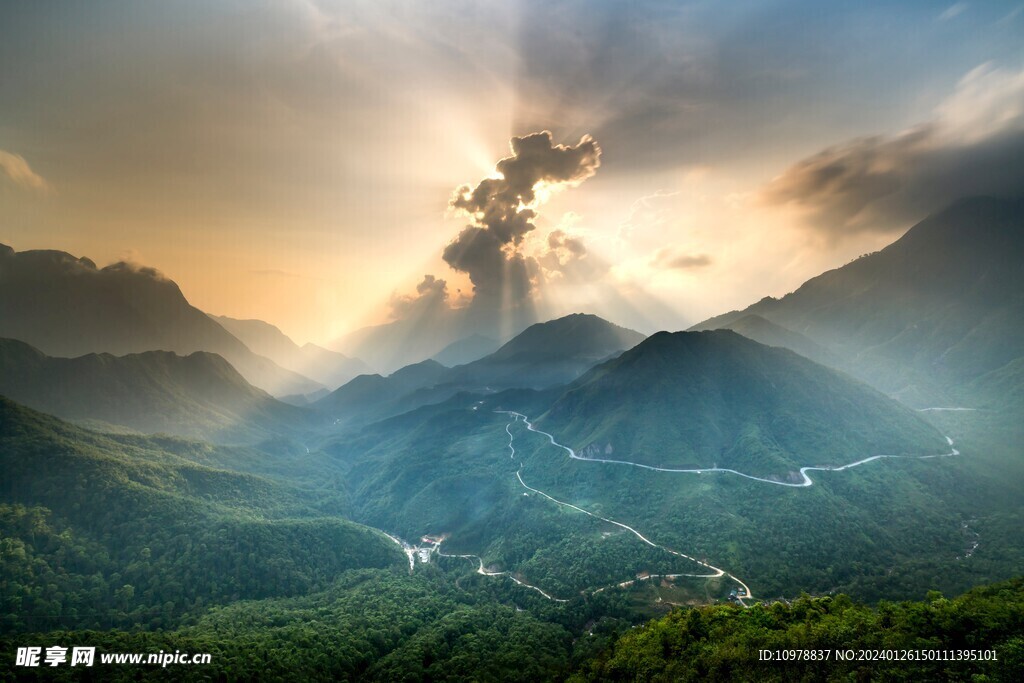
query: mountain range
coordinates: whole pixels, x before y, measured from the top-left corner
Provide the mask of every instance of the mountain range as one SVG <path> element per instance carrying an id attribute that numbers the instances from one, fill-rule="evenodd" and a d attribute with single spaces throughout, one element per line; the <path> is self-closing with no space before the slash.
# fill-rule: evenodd
<path id="1" fill-rule="evenodd" d="M 209 440 L 220 443 L 253 443 L 284 434 L 292 434 L 312 428 L 311 421 L 303 410 L 277 401 L 265 392 L 252 386 L 220 355 L 198 351 L 183 357 L 163 350 L 128 355 L 90 354 L 73 358 L 53 358 L 20 341 L 0 338 L 0 394 L 27 406 L 68 420 L 83 421 L 98 427 L 122 427 L 144 433 L 164 433 Z"/>
<path id="2" fill-rule="evenodd" d="M 571 381 L 596 364 L 633 346 L 644 338 L 642 334 L 615 325 L 594 315 L 575 314 L 531 326 L 489 355 L 466 364 L 447 368 L 432 359 L 408 366 L 387 377 L 376 375 L 360 377 L 312 404 L 312 408 L 342 423 L 390 416 L 430 403 L 438 403 L 460 392 L 477 392 L 490 393 L 511 388 L 544 389 Z"/>
<path id="3" fill-rule="evenodd" d="M 690 329 L 703 330 L 734 326 L 754 314 L 799 337 L 798 343 L 776 335 L 776 341 L 798 352 L 806 352 L 808 340 L 835 356 L 835 365 L 914 405 L 929 406 L 958 397 L 975 378 L 1008 370 L 1024 353 L 1024 200 L 977 197 L 963 199 L 918 223 L 888 247 L 806 281 L 799 289 L 779 299 L 767 297 L 743 310 L 716 316 Z"/>
<path id="4" fill-rule="evenodd" d="M 218 323 L 255 353 L 270 359 L 282 367 L 314 380 L 332 391 L 359 375 L 369 373 L 371 369 L 362 361 L 311 343 L 300 346 L 275 326 L 260 320 L 241 320 L 224 316 L 210 316 Z"/>
<path id="5" fill-rule="evenodd" d="M 498 340 L 475 333 L 451 343 L 431 358 L 448 367 L 466 364 L 484 357 L 492 353 L 502 346 Z"/>
<path id="6" fill-rule="evenodd" d="M 160 350 L 186 355 L 200 350 L 222 355 L 250 383 L 274 395 L 303 394 L 317 391 L 321 385 L 256 353 L 201 311 L 188 303 L 177 285 L 150 268 L 137 267 L 121 262 L 100 269 L 88 258 L 76 258 L 65 252 L 43 250 L 16 252 L 8 246 L 0 245 L 0 337 L 22 340 L 51 356 L 73 357 L 91 353 L 107 353 L 118 355 Z"/>
<path id="7" fill-rule="evenodd" d="M 450 345 L 472 334 L 472 330 L 466 327 L 464 316 L 456 311 L 438 307 L 383 324 L 362 328 L 349 333 L 329 344 L 330 349 L 365 360 L 367 364 L 381 372 L 388 374 L 402 367 L 430 358 L 440 353 Z"/>
<path id="8" fill-rule="evenodd" d="M 800 466 L 838 466 L 876 454 L 923 455 L 949 452 L 944 438 L 919 415 L 864 384 L 785 349 L 765 346 L 728 330 L 701 332 L 658 333 L 613 360 L 595 367 L 565 390 L 536 423 L 585 456 L 632 461 L 659 467 L 732 468 L 751 474 L 797 477 Z"/>

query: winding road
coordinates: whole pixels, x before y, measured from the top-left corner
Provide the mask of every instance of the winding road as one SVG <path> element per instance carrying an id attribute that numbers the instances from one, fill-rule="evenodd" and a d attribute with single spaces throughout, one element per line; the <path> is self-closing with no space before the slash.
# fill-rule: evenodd
<path id="1" fill-rule="evenodd" d="M 510 458 L 515 459 L 514 438 L 510 429 L 512 423 L 522 420 L 529 431 L 546 436 L 552 445 L 567 452 L 572 460 L 630 466 L 660 472 L 700 474 L 706 473 L 729 473 L 748 479 L 774 485 L 798 488 L 813 486 L 814 482 L 807 473 L 811 471 L 844 471 L 879 459 L 927 459 L 956 456 L 959 452 L 953 445 L 953 440 L 946 435 L 946 440 L 951 449 L 948 453 L 919 456 L 910 456 L 881 454 L 872 456 L 841 466 L 807 466 L 800 468 L 801 482 L 787 482 L 750 475 L 733 469 L 716 467 L 696 469 L 666 468 L 619 460 L 581 457 L 571 448 L 556 441 L 552 434 L 537 429 L 526 415 L 513 411 L 495 411 L 513 417 L 513 422 L 506 425 L 509 440 Z M 693 574 L 671 575 L 710 578 L 725 576 L 739 584 L 744 589 L 738 601 L 746 607 L 746 600 L 754 599 L 750 589 L 741 579 L 722 569 L 680 552 L 655 543 L 630 526 L 614 520 L 597 515 L 572 504 L 564 502 L 526 484 L 522 477 L 523 466 L 521 461 L 516 475 L 519 483 L 525 488 L 555 503 L 628 530 L 644 543 L 697 563 L 715 572 L 711 574 Z M 625 586 L 634 582 L 628 581 L 618 585 Z"/>
<path id="2" fill-rule="evenodd" d="M 569 600 L 555 597 L 549 594 L 540 588 L 520 580 L 509 572 L 496 572 L 486 570 L 482 558 L 476 555 L 468 554 L 447 554 L 440 551 L 440 543 L 434 547 L 440 557 L 470 559 L 476 560 L 479 564 L 477 573 L 486 576 L 504 576 L 521 586 L 536 591 L 544 597 L 554 602 L 565 603 Z"/>
<path id="3" fill-rule="evenodd" d="M 949 436 L 945 437 L 951 449 L 948 453 L 918 456 L 879 454 L 840 466 L 806 466 L 799 469 L 801 482 L 789 482 L 755 476 L 727 468 L 665 468 L 627 461 L 579 456 L 573 449 L 556 441 L 552 434 L 537 429 L 526 415 L 513 411 L 498 410 L 494 412 L 512 416 L 513 420 L 506 424 L 505 430 L 509 438 L 508 444 L 510 460 L 516 461 L 515 438 L 510 426 L 521 420 L 529 431 L 545 436 L 552 445 L 565 451 L 571 459 L 586 462 L 629 466 L 659 472 L 696 474 L 713 473 L 726 473 L 769 484 L 797 488 L 813 486 L 814 482 L 807 473 L 811 471 L 844 471 L 879 459 L 928 459 L 960 455 Z M 708 579 L 725 577 L 742 587 L 735 599 L 746 608 L 748 600 L 754 600 L 751 590 L 744 581 L 723 569 L 689 555 L 654 542 L 632 527 L 616 520 L 598 515 L 573 504 L 557 499 L 543 491 L 530 486 L 523 479 L 524 464 L 520 460 L 516 478 L 523 488 L 556 504 L 626 530 L 642 542 L 650 546 L 695 563 L 707 569 L 711 573 L 683 573 L 645 576 L 591 590 L 595 594 L 614 587 L 625 587 L 640 581 L 658 578 L 676 578 L 687 577 Z M 548 600 L 563 603 L 568 600 L 555 597 L 538 587 L 518 579 L 509 571 L 498 572 L 487 570 L 481 557 L 473 554 L 445 554 L 439 541 L 433 548 L 441 557 L 469 559 L 478 563 L 477 573 L 486 576 L 504 576 L 521 586 L 537 592 Z M 409 557 L 411 572 L 415 563 L 415 549 L 392 535 L 382 532 L 401 547 Z M 972 410 L 960 408 L 932 408 L 922 410 Z"/>
<path id="4" fill-rule="evenodd" d="M 634 528 L 621 522 L 595 514 L 575 505 L 557 499 L 543 491 L 529 486 L 522 478 L 523 465 L 521 461 L 516 476 L 521 486 L 559 505 L 619 527 L 631 533 L 645 544 L 693 562 L 711 571 L 707 574 L 683 573 L 657 576 L 668 578 L 690 577 L 697 578 L 719 578 L 725 576 L 738 584 L 744 590 L 736 599 L 746 607 L 745 600 L 752 600 L 753 596 L 748 586 L 740 579 L 729 572 L 681 552 L 653 542 Z M 557 443 L 550 434 L 536 430 L 524 415 L 511 411 L 495 411 L 513 416 L 513 422 L 506 425 L 506 430 L 510 437 L 509 445 L 510 457 L 515 460 L 516 452 L 513 444 L 514 438 L 510 430 L 511 424 L 521 419 L 530 431 L 548 436 L 551 443 L 566 450 L 575 457 L 572 450 Z M 635 579 L 619 583 L 614 586 L 624 587 L 642 579 Z M 611 586 L 595 589 L 594 593 L 601 592 Z"/>
<path id="5" fill-rule="evenodd" d="M 525 415 L 512 411 L 495 411 L 497 412 L 512 415 L 524 422 L 529 430 L 547 437 L 551 444 L 566 451 L 573 460 L 630 466 L 653 471 L 675 473 L 703 474 L 708 473 L 728 473 L 752 480 L 775 485 L 798 488 L 812 486 L 814 482 L 806 473 L 810 471 L 844 471 L 880 459 L 927 459 L 956 456 L 960 454 L 956 448 L 952 448 L 953 440 L 946 436 L 947 443 L 952 449 L 947 453 L 918 456 L 898 455 L 874 455 L 855 462 L 840 466 L 807 466 L 800 468 L 799 473 L 801 477 L 801 482 L 789 482 L 753 476 L 733 469 L 715 467 L 709 468 L 664 468 L 627 461 L 578 456 L 573 449 L 557 442 L 551 434 L 535 428 Z"/>

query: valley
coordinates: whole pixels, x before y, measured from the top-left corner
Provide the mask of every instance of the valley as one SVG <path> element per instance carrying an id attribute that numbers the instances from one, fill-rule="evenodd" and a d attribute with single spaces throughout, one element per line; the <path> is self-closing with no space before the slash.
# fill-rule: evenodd
<path id="1" fill-rule="evenodd" d="M 528 431 L 547 437 L 551 446 L 565 451 L 571 459 L 578 461 L 632 466 L 658 472 L 696 474 L 726 473 L 769 484 L 796 487 L 808 487 L 814 483 L 807 475 L 807 471 L 839 472 L 882 459 L 899 458 L 931 459 L 956 456 L 960 454 L 953 446 L 952 438 L 946 437 L 951 449 L 948 453 L 916 456 L 874 455 L 842 466 L 820 467 L 803 467 L 799 471 L 804 480 L 798 483 L 755 477 L 731 470 L 718 468 L 695 470 L 660 468 L 631 462 L 578 456 L 574 450 L 556 441 L 553 435 L 536 428 L 526 416 L 515 411 L 495 411 L 506 414 L 513 420 L 504 426 L 509 438 L 508 446 L 510 459 L 516 461 L 515 437 L 510 427 L 521 422 Z M 688 573 L 654 574 L 644 573 L 644 577 L 617 582 L 609 586 L 584 588 L 584 592 L 595 593 L 617 587 L 625 588 L 640 580 L 691 578 L 719 578 L 724 576 L 739 585 L 739 590 L 732 593 L 737 603 L 746 606 L 755 599 L 747 584 L 727 571 L 679 551 L 657 544 L 629 525 L 590 512 L 576 505 L 557 499 L 545 492 L 530 486 L 523 478 L 523 464 L 519 462 L 515 475 L 517 482 L 527 491 L 538 495 L 555 504 L 626 530 L 644 544 L 690 561 L 713 573 L 708 574 Z M 484 576 L 506 577 L 521 586 L 536 591 L 546 598 L 558 602 L 566 602 L 565 599 L 553 597 L 539 587 L 517 578 L 514 571 L 492 571 L 485 568 L 483 557 L 473 554 L 446 554 L 441 551 L 442 541 L 414 547 L 396 538 L 390 537 L 402 546 L 409 557 L 410 571 L 414 569 L 416 552 L 436 553 L 441 557 L 470 559 L 478 563 L 477 573 Z M 968 558 L 976 548 L 976 544 L 968 552 Z M 476 411 L 481 402 L 470 408 Z"/>

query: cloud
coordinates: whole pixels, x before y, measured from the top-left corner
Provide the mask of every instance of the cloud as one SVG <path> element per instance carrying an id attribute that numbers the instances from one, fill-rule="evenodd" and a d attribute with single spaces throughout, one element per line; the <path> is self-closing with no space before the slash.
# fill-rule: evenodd
<path id="1" fill-rule="evenodd" d="M 460 185 L 449 201 L 450 208 L 471 221 L 445 246 L 441 257 L 453 270 L 467 275 L 473 287 L 470 294 L 457 289 L 454 300 L 449 295 L 446 281 L 428 273 L 411 295 L 392 294 L 389 305 L 392 320 L 413 322 L 414 335 L 437 335 L 439 324 L 453 338 L 474 332 L 506 337 L 516 333 L 537 320 L 536 305 L 542 297 L 534 291 L 537 283 L 553 278 L 585 276 L 587 249 L 579 235 L 569 230 L 578 217 L 570 211 L 544 241 L 530 235 L 536 228 L 537 210 L 554 192 L 577 185 L 593 175 L 600 164 L 601 150 L 591 137 L 584 135 L 576 145 L 554 144 L 551 132 L 544 131 L 510 139 L 512 155 L 496 162 L 496 176 L 483 179 L 475 187 Z"/>
<path id="2" fill-rule="evenodd" d="M 683 253 L 672 247 L 667 247 L 658 251 L 651 261 L 651 265 L 663 269 L 676 269 L 683 270 L 701 268 L 711 265 L 712 261 L 711 257 L 706 254 L 693 254 Z"/>
<path id="3" fill-rule="evenodd" d="M 129 277 L 138 276 L 160 282 L 171 283 L 172 281 L 165 276 L 162 272 L 155 268 L 128 261 L 119 261 L 106 266 L 99 270 L 99 273 L 117 276 L 121 275 Z"/>
<path id="4" fill-rule="evenodd" d="M 501 159 L 495 166 L 500 177 L 483 179 L 475 188 L 465 185 L 458 188 L 450 202 L 451 208 L 470 217 L 471 221 L 444 250 L 442 257 L 454 270 L 466 273 L 473 285 L 473 308 L 515 308 L 527 299 L 532 287 L 530 275 L 535 266 L 518 249 L 525 236 L 535 229 L 536 209 L 548 194 L 561 188 L 575 186 L 594 175 L 600 163 L 601 148 L 587 134 L 574 146 L 554 144 L 549 130 L 511 139 L 512 156 Z M 570 239 L 571 245 L 562 245 L 569 250 L 578 249 L 583 245 Z"/>
<path id="5" fill-rule="evenodd" d="M 26 160 L 21 156 L 0 149 L 0 167 L 13 183 L 23 188 L 45 193 L 51 190 L 50 184 L 42 177 L 33 171 Z"/>
<path id="6" fill-rule="evenodd" d="M 968 8 L 968 4 L 964 2 L 957 2 L 949 7 L 940 14 L 937 19 L 940 21 L 947 21 L 956 17 L 963 13 Z"/>
<path id="7" fill-rule="evenodd" d="M 633 202 L 626 220 L 619 227 L 618 234 L 620 238 L 629 240 L 639 228 L 663 228 L 670 218 L 669 212 L 663 205 L 662 200 L 679 195 L 679 191 L 668 191 L 659 189 L 652 194 L 643 196 Z"/>
<path id="8" fill-rule="evenodd" d="M 582 237 L 578 234 L 572 234 L 561 228 L 550 231 L 543 245 L 534 255 L 537 268 L 546 281 L 561 280 L 567 279 L 571 281 L 592 281 L 597 279 L 607 271 L 607 265 L 601 261 L 588 258 L 588 249 Z"/>
<path id="9" fill-rule="evenodd" d="M 418 317 L 447 308 L 448 295 L 447 284 L 445 280 L 436 278 L 433 274 L 425 274 L 423 280 L 416 286 L 416 295 L 404 295 L 392 294 L 389 303 L 392 319 L 402 319 Z"/>
<path id="10" fill-rule="evenodd" d="M 554 252 L 564 251 L 576 258 L 580 258 L 586 255 L 587 251 L 586 247 L 581 238 L 567 235 L 564 231 L 559 229 L 551 232 L 548 236 L 547 241 L 549 249 Z"/>
<path id="11" fill-rule="evenodd" d="M 1018 196 L 1024 192 L 1024 71 L 1001 70 L 985 63 L 962 78 L 953 94 L 938 107 L 933 120 L 896 135 L 864 137 L 828 148 L 796 163 L 762 189 L 761 200 L 774 205 L 792 204 L 805 210 L 809 226 L 831 236 L 870 231 L 882 232 L 899 229 L 960 197 L 974 195 Z"/>

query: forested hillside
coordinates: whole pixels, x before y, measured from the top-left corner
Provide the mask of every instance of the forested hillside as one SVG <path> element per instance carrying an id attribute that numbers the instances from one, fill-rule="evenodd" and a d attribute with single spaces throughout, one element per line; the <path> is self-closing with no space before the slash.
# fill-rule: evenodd
<path id="1" fill-rule="evenodd" d="M 0 399 L 0 465 L 4 474 L 0 495 L 0 526 L 2 530 L 3 630 L 9 632 L 63 628 L 160 628 L 177 624 L 184 615 L 202 612 L 208 606 L 249 598 L 303 594 L 329 585 L 338 573 L 351 568 L 404 564 L 396 546 L 381 534 L 315 509 L 316 502 L 292 488 L 258 477 L 204 466 L 172 453 L 159 440 L 99 435 L 82 430 Z"/>
<path id="2" fill-rule="evenodd" d="M 540 426 L 559 435 L 560 440 L 588 457 L 625 460 L 661 467 L 732 468 L 744 473 L 783 479 L 805 466 L 840 466 L 876 454 L 928 455 L 949 452 L 945 439 L 919 415 L 853 378 L 820 365 L 787 350 L 769 347 L 727 330 L 700 332 L 658 333 L 617 358 L 596 367 L 567 388 L 538 420 Z"/>
<path id="3" fill-rule="evenodd" d="M 97 653 L 174 651 L 211 654 L 211 664 L 189 667 L 105 666 L 103 680 L 198 680 L 333 681 L 585 681 L 880 680 L 981 680 L 1016 682 L 1024 675 L 1024 579 L 979 588 L 952 600 L 931 593 L 925 601 L 864 605 L 842 595 L 798 599 L 747 609 L 726 605 L 673 609 L 668 615 L 633 630 L 623 618 L 593 615 L 621 613 L 624 603 L 607 602 L 550 609 L 469 578 L 460 584 L 436 569 L 412 576 L 389 570 L 355 570 L 342 573 L 331 588 L 305 597 L 252 601 L 212 609 L 193 624 L 167 631 L 66 631 L 0 636 L 0 668 L 9 670 L 18 644 L 96 646 Z M 758 662 L 759 650 L 814 649 L 994 650 L 995 661 L 857 661 L 775 662 Z M 79 680 L 80 672 L 68 667 L 52 668 L 18 669 L 20 680 Z"/>
<path id="4" fill-rule="evenodd" d="M 226 360 L 215 354 L 198 351 L 183 357 L 168 351 L 152 351 L 121 356 L 90 354 L 73 358 L 49 357 L 29 345 L 12 339 L 0 339 L 0 394 L 29 407 L 63 418 L 111 429 L 127 429 L 149 434 L 159 432 L 223 443 L 256 443 L 276 436 L 300 434 L 313 428 L 313 416 L 300 408 L 282 403 L 249 384 Z"/>
<path id="5" fill-rule="evenodd" d="M 773 681 L 926 680 L 1019 681 L 1024 675 L 1024 578 L 977 588 L 951 601 L 934 592 L 923 602 L 881 603 L 875 608 L 854 602 L 844 595 L 814 598 L 804 596 L 789 603 L 776 603 L 745 610 L 726 605 L 674 611 L 668 616 L 625 634 L 569 678 L 574 683 L 589 681 L 725 681 L 746 680 Z M 995 653 L 994 661 L 909 661 L 905 660 L 837 661 L 835 650 L 869 651 L 977 651 Z M 829 661 L 759 661 L 760 650 L 805 652 L 811 650 L 830 651 Z"/>

